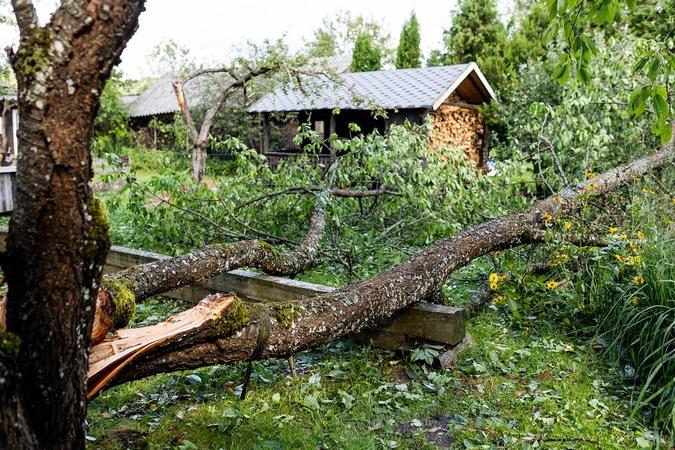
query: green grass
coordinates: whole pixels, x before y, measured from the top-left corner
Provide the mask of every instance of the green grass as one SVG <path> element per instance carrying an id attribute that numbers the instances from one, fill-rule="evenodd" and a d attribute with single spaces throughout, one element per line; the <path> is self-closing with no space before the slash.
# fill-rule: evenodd
<path id="1" fill-rule="evenodd" d="M 305 449 L 328 448 L 361 449 L 401 448 L 406 449 L 462 448 L 531 448 L 537 444 L 547 448 L 634 448 L 651 443 L 652 436 L 628 420 L 632 390 L 625 388 L 613 365 L 592 349 L 592 341 L 571 337 L 559 338 L 552 334 L 528 334 L 510 329 L 510 320 L 502 311 L 486 308 L 485 313 L 467 324 L 475 343 L 451 369 L 437 371 L 411 363 L 393 353 L 345 341 L 334 343 L 294 358 L 300 376 L 291 379 L 286 361 L 272 360 L 254 363 L 252 382 L 246 400 L 238 399 L 245 365 L 211 367 L 189 372 L 159 375 L 104 391 L 89 407 L 90 448 L 113 449 L 125 447 L 117 441 L 135 435 L 141 448 Z"/>

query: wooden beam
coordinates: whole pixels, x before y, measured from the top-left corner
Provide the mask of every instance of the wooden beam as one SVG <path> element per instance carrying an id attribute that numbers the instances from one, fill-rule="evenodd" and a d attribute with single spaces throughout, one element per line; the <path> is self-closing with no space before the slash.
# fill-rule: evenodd
<path id="1" fill-rule="evenodd" d="M 261 150 L 262 155 L 266 153 L 270 150 L 270 132 L 269 113 L 265 112 L 263 115 L 263 132 Z"/>
<path id="2" fill-rule="evenodd" d="M 465 337 L 466 316 L 464 309 L 428 303 L 419 303 L 393 316 L 372 330 L 352 336 L 356 341 L 367 343 L 371 342 L 377 347 L 389 349 L 397 349 L 405 344 L 439 343 L 449 345 L 456 345 Z M 254 302 L 266 301 L 273 302 L 293 302 L 303 297 L 335 291 L 332 287 L 240 270 L 233 271 L 215 276 L 192 285 L 169 292 L 164 295 L 196 304 L 208 295 L 235 292 L 243 301 Z M 117 246 L 111 246 L 103 273 L 113 273 L 137 265 L 169 258 L 165 255 Z M 7 228 L 0 226 L 0 251 L 4 251 Z"/>

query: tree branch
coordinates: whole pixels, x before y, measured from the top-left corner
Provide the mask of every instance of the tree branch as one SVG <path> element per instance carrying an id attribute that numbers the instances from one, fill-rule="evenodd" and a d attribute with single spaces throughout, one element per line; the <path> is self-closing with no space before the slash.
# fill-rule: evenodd
<path id="1" fill-rule="evenodd" d="M 30 37 L 38 26 L 38 20 L 35 8 L 31 0 L 13 0 L 11 1 L 21 36 L 25 39 Z"/>
<path id="2" fill-rule="evenodd" d="M 285 305 L 260 305 L 251 308 L 243 326 L 233 333 L 215 333 L 202 341 L 178 339 L 160 345 L 135 360 L 120 371 L 110 384 L 115 385 L 156 373 L 189 369 L 210 365 L 236 363 L 252 358 L 260 332 L 260 318 L 266 316 L 273 318 L 266 347 L 258 358 L 284 357 L 343 337 L 372 326 L 396 311 L 426 298 L 442 284 L 451 273 L 483 255 L 496 251 L 538 241 L 542 224 L 538 218 L 543 214 L 550 214 L 554 219 L 575 213 L 582 208 L 583 202 L 576 199 L 591 189 L 602 195 L 630 181 L 632 175 L 639 176 L 670 161 L 674 152 L 669 143 L 655 154 L 602 174 L 593 180 L 597 187 L 590 187 L 584 182 L 566 188 L 556 195 L 542 201 L 525 211 L 469 228 L 432 246 L 401 264 L 374 277 L 326 294 L 303 299 L 289 306 Z M 267 312 L 262 314 L 259 308 L 266 308 Z"/>

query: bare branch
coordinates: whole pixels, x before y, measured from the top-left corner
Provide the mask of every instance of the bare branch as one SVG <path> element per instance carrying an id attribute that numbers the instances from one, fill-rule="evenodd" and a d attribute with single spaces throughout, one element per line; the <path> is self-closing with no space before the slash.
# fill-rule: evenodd
<path id="1" fill-rule="evenodd" d="M 22 38 L 27 38 L 31 36 L 36 28 L 38 28 L 38 20 L 35 8 L 31 0 L 11 0 L 17 22 Z"/>
<path id="2" fill-rule="evenodd" d="M 172 83 L 183 118 L 188 126 L 190 131 L 191 137 L 194 142 L 198 141 L 199 135 L 195 125 L 188 107 L 187 100 L 185 96 L 184 89 L 184 83 L 187 81 L 180 81 L 175 83 Z"/>

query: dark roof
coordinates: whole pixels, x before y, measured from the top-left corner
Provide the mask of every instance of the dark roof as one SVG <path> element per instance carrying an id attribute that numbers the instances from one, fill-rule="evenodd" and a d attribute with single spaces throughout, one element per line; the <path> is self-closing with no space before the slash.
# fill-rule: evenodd
<path id="1" fill-rule="evenodd" d="M 303 86 L 304 92 L 296 88 L 281 87 L 266 96 L 249 108 L 249 112 L 269 112 L 315 110 L 351 109 L 370 110 L 375 105 L 385 109 L 437 109 L 449 95 L 456 91 L 464 99 L 474 104 L 486 103 L 497 97 L 474 62 L 460 65 L 342 74 L 343 83 L 336 83 L 324 77 L 310 80 Z"/>
<path id="2" fill-rule="evenodd" d="M 173 74 L 165 74 L 141 94 L 137 98 L 134 102 L 129 105 L 130 109 L 130 117 L 139 117 L 172 113 L 179 111 L 178 103 L 173 89 L 172 82 L 177 79 Z"/>
<path id="3" fill-rule="evenodd" d="M 134 100 L 128 98 L 122 100 L 133 100 L 127 104 L 130 110 L 130 118 L 138 117 L 151 116 L 174 113 L 180 110 L 172 83 L 182 78 L 174 73 L 168 73 L 161 77 Z M 227 80 L 228 75 L 222 74 L 206 74 L 186 82 L 184 89 L 189 107 L 193 107 L 201 105 L 213 98 L 220 92 L 220 88 Z"/>

